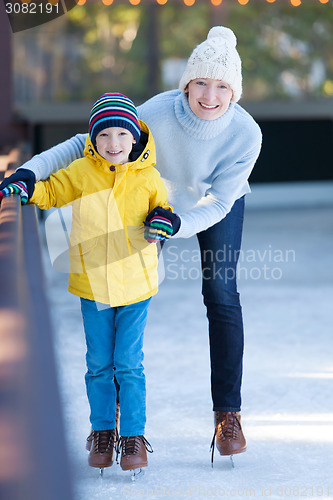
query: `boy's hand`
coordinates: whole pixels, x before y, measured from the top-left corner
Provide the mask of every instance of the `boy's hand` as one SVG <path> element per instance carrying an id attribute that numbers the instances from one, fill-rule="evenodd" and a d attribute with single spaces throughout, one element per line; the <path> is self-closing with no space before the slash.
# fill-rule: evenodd
<path id="1" fill-rule="evenodd" d="M 25 182 L 14 182 L 16 183 L 11 183 L 6 186 L 8 187 L 6 187 L 0 191 L 0 201 L 1 201 L 3 197 L 7 197 L 15 194 L 20 195 L 21 199 L 21 204 L 24 205 L 27 203 L 28 199 L 28 195 L 27 186 Z"/>
<path id="2" fill-rule="evenodd" d="M 26 185 L 27 192 L 29 200 L 32 196 L 35 188 L 36 178 L 35 173 L 28 169 L 20 168 L 15 172 L 11 175 L 3 180 L 0 185 L 0 190 L 4 190 L 8 185 L 18 182 L 22 183 L 23 181 Z"/>
<path id="3" fill-rule="evenodd" d="M 147 242 L 152 243 L 156 243 L 167 239 L 176 234 L 179 229 L 180 225 L 180 217 L 176 214 L 169 211 L 159 206 L 158 206 L 149 213 L 144 223 L 145 227 L 144 232 L 144 237 Z"/>

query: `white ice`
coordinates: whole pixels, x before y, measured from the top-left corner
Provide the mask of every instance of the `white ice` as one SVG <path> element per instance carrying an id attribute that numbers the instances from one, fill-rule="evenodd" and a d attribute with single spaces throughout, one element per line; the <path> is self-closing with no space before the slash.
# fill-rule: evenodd
<path id="1" fill-rule="evenodd" d="M 327 499 L 333 496 L 333 182 L 272 185 L 256 185 L 248 196 L 241 259 L 239 266 L 239 284 L 245 324 L 245 344 L 242 416 L 243 428 L 249 446 L 246 453 L 234 456 L 235 469 L 228 458 L 215 453 L 214 468 L 210 464 L 210 444 L 213 433 L 213 416 L 211 399 L 207 323 L 202 302 L 197 242 L 195 238 L 169 241 L 163 252 L 165 275 L 158 294 L 152 300 L 145 337 L 145 371 L 147 379 L 147 419 L 146 436 L 154 448 L 145 475 L 135 483 L 115 464 L 104 472 L 104 478 L 99 480 L 99 470 L 88 467 L 85 440 L 90 430 L 89 413 L 84 384 L 85 364 L 85 345 L 78 298 L 67 293 L 67 275 L 52 270 L 47 257 L 45 266 L 54 322 L 57 363 L 67 441 L 76 500 L 105 500 L 127 498 L 244 498 L 310 498 Z"/>

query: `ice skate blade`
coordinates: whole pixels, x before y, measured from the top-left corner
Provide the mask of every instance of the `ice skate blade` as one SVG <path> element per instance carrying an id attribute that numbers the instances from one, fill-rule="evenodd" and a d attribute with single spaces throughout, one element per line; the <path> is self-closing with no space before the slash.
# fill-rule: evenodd
<path id="1" fill-rule="evenodd" d="M 101 479 L 103 479 L 104 475 L 104 468 L 100 468 L 100 472 L 99 477 Z"/>
<path id="2" fill-rule="evenodd" d="M 144 476 L 145 472 L 144 469 L 140 468 L 141 469 L 132 469 L 130 470 L 131 474 L 131 480 L 133 481 L 137 481 L 135 480 L 139 479 Z"/>

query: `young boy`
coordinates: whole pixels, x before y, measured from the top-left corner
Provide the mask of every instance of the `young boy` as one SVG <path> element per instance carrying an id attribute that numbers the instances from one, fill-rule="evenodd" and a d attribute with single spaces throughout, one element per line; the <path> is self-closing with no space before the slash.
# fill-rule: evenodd
<path id="1" fill-rule="evenodd" d="M 102 468 L 112 466 L 114 451 L 118 444 L 121 449 L 121 466 L 123 470 L 137 469 L 148 465 L 146 451 L 153 451 L 144 437 L 146 417 L 146 395 L 142 345 L 149 301 L 158 290 L 157 261 L 157 246 L 151 243 L 171 236 L 179 227 L 176 214 L 172 214 L 175 224 L 160 216 L 166 208 L 170 213 L 174 210 L 167 203 L 166 189 L 155 166 L 155 147 L 153 138 L 146 124 L 138 120 L 136 108 L 131 100 L 122 94 L 110 93 L 101 95 L 91 110 L 88 134 L 84 151 L 85 157 L 75 161 L 66 169 L 51 175 L 48 180 L 36 183 L 31 201 L 43 209 L 62 206 L 71 203 L 73 216 L 69 250 L 70 260 L 69 291 L 80 297 L 87 348 L 86 388 L 91 411 L 90 418 L 93 430 L 87 440 L 90 466 Z M 120 422 L 120 439 L 116 427 L 116 391 L 114 376 L 119 384 Z M 24 195 L 24 187 L 19 183 L 7 187 L 0 196 L 20 191 Z M 151 211 L 158 207 L 150 216 L 150 227 L 144 231 L 143 222 Z"/>

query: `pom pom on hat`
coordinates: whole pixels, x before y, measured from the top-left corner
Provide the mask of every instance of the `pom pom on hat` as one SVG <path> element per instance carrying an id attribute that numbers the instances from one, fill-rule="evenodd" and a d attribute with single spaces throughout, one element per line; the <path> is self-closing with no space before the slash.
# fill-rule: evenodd
<path id="1" fill-rule="evenodd" d="M 189 58 L 186 67 L 179 84 L 179 90 L 184 91 L 190 81 L 199 78 L 207 78 L 221 80 L 230 85 L 233 92 L 231 102 L 236 102 L 240 99 L 242 92 L 242 85 L 241 62 L 239 55 L 236 49 L 237 39 L 235 35 L 231 29 L 220 26 L 212 27 L 207 35 L 207 39 L 196 47 Z"/>
<path id="2" fill-rule="evenodd" d="M 105 93 L 94 104 L 91 111 L 88 131 L 94 147 L 96 146 L 96 137 L 101 130 L 111 127 L 119 127 L 124 128 L 130 131 L 137 143 L 140 139 L 141 131 L 136 108 L 133 102 L 125 95 L 118 93 Z"/>
<path id="3" fill-rule="evenodd" d="M 237 39 L 233 31 L 230 29 L 226 27 L 218 26 L 216 26 L 211 28 L 207 36 L 207 40 L 211 38 L 216 38 L 221 37 L 233 47 L 236 48 L 237 43 Z"/>

